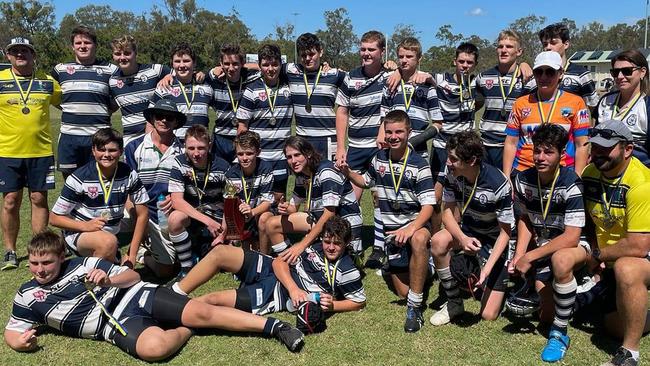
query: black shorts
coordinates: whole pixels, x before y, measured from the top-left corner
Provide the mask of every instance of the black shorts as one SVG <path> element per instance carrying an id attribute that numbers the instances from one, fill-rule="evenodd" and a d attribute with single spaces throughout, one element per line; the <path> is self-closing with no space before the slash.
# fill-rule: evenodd
<path id="1" fill-rule="evenodd" d="M 30 191 L 39 192 L 50 190 L 55 188 L 54 166 L 54 156 L 47 157 L 27 158 L 14 158 L 0 157 L 0 188 L 0 192 L 4 193 L 11 192 L 16 192 L 25 187 L 27 187 Z"/>
<path id="2" fill-rule="evenodd" d="M 92 136 L 80 136 L 64 134 L 63 133 L 59 136 L 57 158 L 58 163 L 57 167 L 60 172 L 67 174 L 71 174 L 78 168 L 86 164 L 92 159 Z"/>
<path id="3" fill-rule="evenodd" d="M 136 292 L 119 316 L 118 320 L 127 331 L 127 335 L 123 336 L 117 331 L 113 332 L 111 341 L 126 353 L 138 358 L 136 347 L 139 336 L 149 327 L 156 326 L 165 329 L 171 329 L 183 326 L 182 321 L 182 314 L 185 307 L 190 300 L 187 296 L 180 295 L 168 288 L 164 287 L 153 287 L 145 286 Z"/>
<path id="4" fill-rule="evenodd" d="M 505 257 L 501 256 L 495 263 L 485 283 L 485 287 L 494 291 L 506 292 L 508 283 L 509 275 L 507 269 Z M 481 267 L 483 267 L 487 261 L 487 259 L 483 257 L 479 256 L 479 262 L 481 263 Z"/>
<path id="5" fill-rule="evenodd" d="M 244 261 L 240 270 L 236 275 L 241 282 L 240 288 L 236 289 L 236 295 L 235 308 L 247 312 L 251 312 L 255 314 L 265 314 L 277 311 L 282 310 L 282 299 L 284 299 L 284 292 L 273 271 L 272 265 L 273 259 L 269 256 L 260 253 L 255 251 L 244 250 Z"/>

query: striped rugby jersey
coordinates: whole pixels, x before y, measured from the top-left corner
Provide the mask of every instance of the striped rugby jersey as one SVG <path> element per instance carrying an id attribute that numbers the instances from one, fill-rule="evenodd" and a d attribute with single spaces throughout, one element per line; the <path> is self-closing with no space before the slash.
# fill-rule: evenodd
<path id="1" fill-rule="evenodd" d="M 650 115 L 650 98 L 643 93 L 630 109 L 621 110 L 615 107 L 619 93 L 617 90 L 606 94 L 602 97 L 598 103 L 598 112 L 595 118 L 595 124 L 612 119 L 624 122 L 632 134 L 634 141 L 634 156 L 647 166 L 650 166 L 650 141 L 648 127 L 648 119 Z"/>
<path id="2" fill-rule="evenodd" d="M 509 71 L 505 76 L 501 74 L 496 66 L 479 74 L 476 79 L 476 92 L 483 97 L 485 101 L 485 109 L 480 121 L 480 134 L 485 146 L 494 147 L 502 147 L 505 141 L 507 120 L 515 100 L 519 97 L 532 91 L 534 81 L 523 84 L 520 71 L 516 78 L 513 82 L 513 73 Z M 500 89 L 499 78 L 502 81 L 504 94 L 507 94 L 505 103 Z M 508 91 L 512 82 L 516 83 L 508 95 Z M 504 113 L 500 113 L 503 109 Z"/>
<path id="3" fill-rule="evenodd" d="M 163 99 L 169 99 L 175 103 L 178 111 L 186 115 L 187 119 L 186 123 L 182 127 L 175 130 L 175 135 L 184 142 L 186 130 L 193 125 L 198 124 L 208 127 L 209 123 L 208 111 L 213 104 L 213 90 L 210 84 L 207 83 L 197 84 L 193 82 L 182 84 L 175 78 L 169 91 L 163 88 L 157 88 L 148 107 L 153 107 L 158 100 Z"/>
<path id="4" fill-rule="evenodd" d="M 226 161 L 218 157 L 212 157 L 208 163 L 209 172 L 205 169 L 194 169 L 191 163 L 185 154 L 180 154 L 175 157 L 170 174 L 169 179 L 168 191 L 171 193 L 184 193 L 184 200 L 196 209 L 203 208 L 206 214 L 220 221 L 223 215 L 223 194 L 226 180 L 225 173 L 231 167 Z M 206 180 L 206 172 L 208 176 Z"/>
<path id="5" fill-rule="evenodd" d="M 216 78 L 210 69 L 208 76 L 208 81 L 213 89 L 213 105 L 216 112 L 216 116 L 214 130 L 214 134 L 225 136 L 236 136 L 237 126 L 236 112 L 234 111 L 227 84 L 222 80 Z M 239 82 L 229 82 L 230 90 L 232 92 L 236 106 L 240 101 L 246 87 L 249 83 L 261 77 L 259 72 L 242 68 Z"/>
<path id="6" fill-rule="evenodd" d="M 347 299 L 358 303 L 366 301 L 366 297 L 361 274 L 354 264 L 352 257 L 345 252 L 340 256 L 336 262 L 330 262 L 325 266 L 323 250 L 321 242 L 317 242 L 306 248 L 304 252 L 298 257 L 295 264 L 290 266 L 290 272 L 295 283 L 303 290 L 307 292 L 323 292 L 332 294 L 335 299 L 340 300 Z M 334 282 L 331 286 L 327 279 L 328 275 L 324 271 L 329 271 L 331 277 L 334 272 L 335 265 L 336 269 Z"/>
<path id="7" fill-rule="evenodd" d="M 380 111 L 384 85 L 387 77 L 387 73 L 383 71 L 371 78 L 364 75 L 363 67 L 359 67 L 350 71 L 346 76 L 337 94 L 336 103 L 339 107 L 347 107 L 349 112 L 348 127 L 348 141 L 349 147 L 360 148 L 375 148 L 377 145 L 377 138 L 381 122 Z"/>
<path id="8" fill-rule="evenodd" d="M 62 94 L 61 107 L 62 111 L 60 132 L 68 135 L 85 136 L 90 136 L 100 129 L 111 126 L 109 108 L 111 104 L 111 99 L 109 89 L 109 79 L 118 70 L 117 66 L 104 61 L 96 60 L 92 65 L 83 65 L 76 62 L 60 63 L 53 68 L 52 76 L 61 86 Z"/>
<path id="9" fill-rule="evenodd" d="M 291 136 L 291 126 L 293 114 L 293 107 L 291 103 L 291 95 L 289 86 L 280 80 L 278 85 L 272 88 L 266 87 L 262 77 L 248 84 L 241 100 L 239 108 L 237 112 L 237 120 L 247 121 L 248 129 L 259 134 L 261 141 L 261 150 L 260 158 L 269 161 L 278 161 L 284 159 L 283 146 L 286 139 Z M 269 96 L 267 90 L 273 95 L 277 95 L 274 102 L 274 108 L 273 113 L 271 110 Z"/>
<path id="10" fill-rule="evenodd" d="M 477 93 L 476 86 L 476 78 L 471 77 L 470 86 L 463 85 L 463 92 L 468 89 L 470 99 L 464 97 L 461 105 L 460 91 L 461 92 L 460 84 L 454 79 L 454 74 L 446 73 L 437 73 L 433 75 L 436 85 L 436 91 L 443 122 L 441 131 L 433 138 L 433 147 L 443 149 L 446 147 L 446 142 L 451 136 L 463 131 L 473 130 L 475 118 L 475 109 L 474 105 Z"/>
<path id="11" fill-rule="evenodd" d="M 430 125 L 430 121 L 442 122 L 443 118 L 438 101 L 436 90 L 434 87 L 424 84 L 414 85 L 411 83 L 404 83 L 404 86 L 400 85 L 397 90 L 393 93 L 389 90 L 387 86 L 383 87 L 381 110 L 380 114 L 383 119 L 389 111 L 400 110 L 405 111 L 409 116 L 412 130 L 410 137 L 416 136 L 423 132 Z M 426 143 L 421 146 L 416 146 L 416 148 L 421 155 L 428 156 Z M 408 98 L 411 98 L 410 104 L 408 110 L 406 106 Z"/>
<path id="12" fill-rule="evenodd" d="M 148 203 L 149 213 L 149 219 L 156 223 L 158 222 L 157 213 L 158 213 L 157 202 L 159 195 L 166 195 L 169 193 L 168 188 L 170 173 L 176 156 L 184 153 L 180 140 L 175 139 L 171 146 L 163 153 L 155 146 L 152 140 L 152 132 L 130 142 L 125 148 L 125 161 L 131 169 L 136 170 L 143 184 L 146 189 L 150 199 Z"/>
<path id="13" fill-rule="evenodd" d="M 551 183 L 546 186 L 540 187 L 544 205 L 540 202 L 540 190 L 538 186 L 537 169 L 532 167 L 516 175 L 513 183 L 515 194 L 515 199 L 522 211 L 521 215 L 527 215 L 537 236 L 541 237 L 541 231 L 545 226 L 549 231 L 549 239 L 554 238 L 562 234 L 566 226 L 579 227 L 585 227 L 585 211 L 582 190 L 582 182 L 574 171 L 560 166 L 560 172 L 553 190 L 546 220 L 543 219 L 543 213 L 549 198 Z"/>
<path id="14" fill-rule="evenodd" d="M 52 208 L 52 212 L 58 215 L 71 216 L 74 220 L 89 221 L 95 218 L 102 217 L 104 211 L 109 212 L 108 220 L 102 230 L 116 235 L 120 230 L 120 222 L 124 215 L 124 206 L 129 197 L 134 204 L 146 204 L 149 200 L 149 196 L 136 171 L 132 170 L 128 165 L 119 161 L 117 167 L 107 203 L 105 203 L 106 195 L 99 180 L 96 162 L 92 161 L 74 171 L 67 179 L 59 197 Z M 108 189 L 113 178 L 104 179 L 104 185 Z"/>
<path id="15" fill-rule="evenodd" d="M 125 144 L 131 140 L 141 136 L 144 134 L 147 121 L 144 117 L 143 111 L 148 108 L 153 97 L 158 82 L 165 76 L 171 72 L 170 68 L 164 65 L 158 64 L 139 64 L 136 73 L 129 75 L 124 75 L 122 70 L 118 69 L 111 77 L 109 81 L 110 91 L 111 96 L 119 107 L 122 115 L 121 122 L 122 122 Z"/>
<path id="16" fill-rule="evenodd" d="M 456 204 L 460 211 L 471 195 L 471 200 L 461 220 L 461 229 L 466 235 L 474 237 L 480 240 L 482 245 L 479 255 L 488 258 L 500 232 L 499 223 L 513 225 L 515 221 L 513 212 L 512 193 L 510 182 L 500 170 L 482 162 L 474 195 L 472 191 L 475 182 L 470 182 L 461 176 L 456 178 L 449 172 L 445 178 L 443 192 L 443 202 Z"/>
<path id="17" fill-rule="evenodd" d="M 376 187 L 383 225 L 385 231 L 398 229 L 408 224 L 418 216 L 423 205 L 432 205 L 436 204 L 432 174 L 428 162 L 418 154 L 411 152 L 408 157 L 398 194 L 396 194 L 388 160 L 390 149 L 381 149 L 373 158 L 367 171 L 364 175 L 365 185 Z M 404 158 L 399 161 L 392 163 L 396 182 L 401 172 Z M 400 207 L 393 207 L 396 203 Z"/>
<path id="18" fill-rule="evenodd" d="M 248 203 L 252 209 L 264 202 L 274 203 L 273 189 L 273 167 L 265 161 L 257 157 L 256 168 L 252 176 L 248 177 L 243 177 L 243 172 L 239 163 L 235 163 L 227 170 L 225 174 L 227 181 L 231 183 L 237 190 L 237 196 L 244 202 Z M 243 191 L 244 180 L 246 184 L 246 192 Z M 248 194 L 249 202 L 246 202 L 246 194 Z"/>
<path id="19" fill-rule="evenodd" d="M 291 91 L 291 98 L 294 109 L 294 114 L 296 122 L 296 133 L 298 136 L 311 137 L 319 137 L 336 136 L 335 115 L 334 109 L 338 90 L 343 84 L 345 77 L 345 72 L 335 68 L 331 69 L 327 72 L 321 72 L 315 89 L 314 84 L 317 78 L 318 71 L 306 72 L 308 87 L 311 92 L 310 102 L 311 112 L 306 112 L 307 99 L 307 92 L 304 80 L 304 66 L 293 63 L 283 64 L 283 71 L 286 75 Z"/>
<path id="20" fill-rule="evenodd" d="M 45 325 L 60 331 L 67 336 L 97 339 L 108 339 L 113 328 L 107 321 L 100 308 L 88 293 L 84 285 L 84 280 L 87 273 L 94 268 L 98 268 L 106 272 L 108 276 L 113 276 L 125 271 L 127 267 L 116 266 L 105 260 L 93 257 L 78 257 L 63 261 L 58 278 L 47 284 L 41 285 L 34 278 L 21 286 L 14 297 L 13 308 L 6 329 L 23 333 L 40 325 Z M 95 287 L 94 292 L 98 300 L 109 309 L 113 307 L 115 299 L 128 290 L 114 287 Z M 130 301 L 130 298 L 122 297 L 121 302 Z"/>

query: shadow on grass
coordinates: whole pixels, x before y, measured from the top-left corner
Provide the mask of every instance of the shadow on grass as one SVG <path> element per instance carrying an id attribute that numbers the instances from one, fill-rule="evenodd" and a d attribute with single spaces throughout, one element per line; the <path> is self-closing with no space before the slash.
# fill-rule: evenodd
<path id="1" fill-rule="evenodd" d="M 505 332 L 511 334 L 535 334 L 539 329 L 532 321 L 536 319 L 532 317 L 522 317 L 513 315 L 507 312 L 505 312 L 501 315 L 510 322 L 501 329 Z"/>

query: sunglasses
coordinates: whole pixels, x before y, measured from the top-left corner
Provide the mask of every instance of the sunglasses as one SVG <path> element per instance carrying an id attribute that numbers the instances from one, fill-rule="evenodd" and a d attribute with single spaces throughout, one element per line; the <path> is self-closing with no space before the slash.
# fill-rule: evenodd
<path id="1" fill-rule="evenodd" d="M 615 78 L 621 73 L 625 76 L 631 76 L 634 71 L 639 69 L 642 67 L 635 66 L 633 67 L 613 68 L 610 69 L 610 72 L 611 76 Z"/>
<path id="2" fill-rule="evenodd" d="M 589 136 L 592 137 L 600 136 L 606 139 L 617 138 L 622 138 L 626 139 L 626 137 L 619 134 L 615 131 L 608 129 L 603 129 L 591 128 L 589 132 Z"/>
<path id="3" fill-rule="evenodd" d="M 174 121 L 176 120 L 176 116 L 169 114 L 159 113 L 155 113 L 153 117 L 157 120 L 162 120 L 163 118 L 168 121 Z"/>
<path id="4" fill-rule="evenodd" d="M 558 71 L 554 69 L 550 68 L 538 68 L 533 70 L 533 73 L 535 77 L 540 77 L 543 75 L 547 76 L 548 77 L 554 77 L 557 73 Z"/>

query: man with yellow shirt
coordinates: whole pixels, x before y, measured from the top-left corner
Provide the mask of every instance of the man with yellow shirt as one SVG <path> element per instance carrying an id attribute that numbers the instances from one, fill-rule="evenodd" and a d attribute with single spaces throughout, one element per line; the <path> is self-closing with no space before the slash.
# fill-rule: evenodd
<path id="1" fill-rule="evenodd" d="M 61 90 L 59 84 L 49 76 L 35 69 L 36 52 L 30 40 L 22 37 L 12 38 L 4 50 L 12 67 L 0 72 L 0 167 L 0 191 L 4 195 L 1 220 L 5 250 L 4 260 L 0 270 L 17 268 L 16 243 L 20 220 L 19 214 L 23 193 L 23 187 L 27 187 L 30 193 L 32 232 L 37 233 L 47 228 L 48 220 L 47 190 L 54 188 L 54 159 L 52 146 L 50 117 L 49 113 L 50 105 L 59 106 L 61 97 Z"/>
<path id="2" fill-rule="evenodd" d="M 638 159 L 632 156 L 634 147 L 632 134 L 625 124 L 619 121 L 609 120 L 600 124 L 592 130 L 588 141 L 591 145 L 591 162 L 583 172 L 585 207 L 593 224 L 586 234 L 592 238 L 592 253 L 587 259 L 587 264 L 592 270 L 599 271 L 604 268 L 601 276 L 608 289 L 603 297 L 603 306 L 604 324 L 607 330 L 615 336 L 623 338 L 623 343 L 610 362 L 602 365 L 621 365 L 636 366 L 639 361 L 639 345 L 642 334 L 650 329 L 646 322 L 648 305 L 647 289 L 650 284 L 650 213 L 650 169 L 646 168 Z"/>

